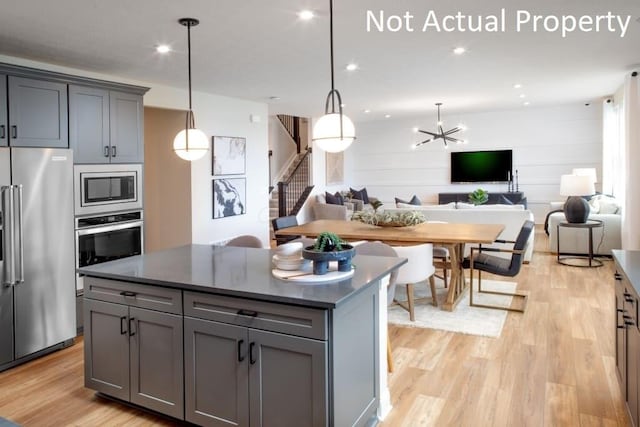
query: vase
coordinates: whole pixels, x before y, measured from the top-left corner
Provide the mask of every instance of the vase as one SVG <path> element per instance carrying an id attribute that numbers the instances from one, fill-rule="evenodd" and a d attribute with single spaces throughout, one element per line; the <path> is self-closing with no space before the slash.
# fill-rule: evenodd
<path id="1" fill-rule="evenodd" d="M 355 249 L 352 245 L 344 244 L 342 246 L 343 250 L 323 252 L 315 250 L 312 245 L 302 250 L 302 256 L 303 258 L 311 260 L 313 264 L 313 275 L 322 275 L 328 273 L 328 265 L 330 261 L 338 261 L 338 271 L 344 272 L 352 270 L 351 260 L 355 253 Z"/>

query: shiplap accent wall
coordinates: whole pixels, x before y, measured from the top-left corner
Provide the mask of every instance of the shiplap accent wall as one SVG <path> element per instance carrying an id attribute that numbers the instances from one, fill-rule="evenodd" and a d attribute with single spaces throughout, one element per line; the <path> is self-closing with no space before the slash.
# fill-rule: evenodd
<path id="1" fill-rule="evenodd" d="M 574 167 L 596 167 L 601 178 L 602 150 L 602 110 L 599 102 L 587 106 L 578 104 L 536 108 L 528 107 L 502 111 L 448 115 L 445 108 L 442 114 L 445 130 L 463 122 L 468 128 L 463 137 L 469 140 L 469 145 L 450 145 L 450 150 L 445 150 L 441 141 L 426 144 L 414 150 L 410 144 L 425 139 L 411 130 L 416 126 L 432 132 L 435 128 L 435 115 L 418 119 L 387 119 L 356 123 L 358 139 L 346 153 L 345 163 L 346 181 L 356 188 L 367 187 L 369 195 L 376 196 L 384 202 L 393 202 L 394 197 L 409 198 L 415 193 L 425 203 L 437 203 L 438 192 L 470 192 L 479 187 L 492 191 L 507 191 L 507 184 L 450 184 L 450 151 L 513 149 L 513 169 L 518 171 L 519 189 L 524 192 L 537 222 L 543 222 L 551 201 L 564 200 L 559 194 L 560 175 L 570 173 Z"/>

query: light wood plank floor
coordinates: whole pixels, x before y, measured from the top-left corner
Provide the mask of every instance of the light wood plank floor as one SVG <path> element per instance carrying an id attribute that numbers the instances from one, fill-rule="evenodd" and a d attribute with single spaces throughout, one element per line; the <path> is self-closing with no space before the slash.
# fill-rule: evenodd
<path id="1" fill-rule="evenodd" d="M 509 313 L 501 337 L 494 339 L 433 330 L 390 327 L 396 371 L 388 377 L 394 409 L 382 426 L 629 426 L 615 373 L 613 263 L 607 260 L 602 268 L 583 269 L 558 265 L 554 256 L 546 252 L 546 235 L 538 229 L 536 233 L 536 250 L 532 263 L 525 266 L 517 279 L 520 289 L 529 291 L 530 295 L 526 314 Z M 99 398 L 83 387 L 82 339 L 74 346 L 0 374 L 0 415 L 26 426 L 151 426 L 176 425 L 172 421 Z"/>

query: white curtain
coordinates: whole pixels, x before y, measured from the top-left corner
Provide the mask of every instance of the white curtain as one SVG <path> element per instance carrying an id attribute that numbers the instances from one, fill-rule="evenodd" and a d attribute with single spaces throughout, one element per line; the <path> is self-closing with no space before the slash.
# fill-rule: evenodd
<path id="1" fill-rule="evenodd" d="M 622 89 L 619 94 L 608 99 L 603 102 L 603 139 L 602 188 L 601 192 L 607 195 L 611 195 L 615 197 L 622 203 L 625 196 L 625 178 L 624 145 L 623 94 Z"/>
<path id="2" fill-rule="evenodd" d="M 637 73 L 626 76 L 624 91 L 624 125 L 625 181 L 624 204 L 622 214 L 622 248 L 626 250 L 640 250 L 640 129 L 640 88 L 638 81 Z"/>

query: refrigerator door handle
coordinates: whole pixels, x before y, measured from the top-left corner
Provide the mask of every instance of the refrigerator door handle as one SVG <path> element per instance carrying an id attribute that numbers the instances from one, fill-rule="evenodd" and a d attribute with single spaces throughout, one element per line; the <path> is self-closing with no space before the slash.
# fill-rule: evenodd
<path id="1" fill-rule="evenodd" d="M 14 231 L 15 227 L 14 223 L 13 214 L 14 208 L 13 203 L 14 199 L 13 194 L 13 186 L 2 186 L 0 192 L 3 216 L 3 240 L 2 244 L 3 250 L 4 268 L 2 272 L 2 284 L 8 286 L 15 285 L 15 278 L 14 261 L 15 257 L 14 244 Z"/>
<path id="2" fill-rule="evenodd" d="M 19 244 L 17 252 L 16 266 L 18 267 L 18 274 L 16 280 L 16 284 L 24 283 L 24 250 L 23 227 L 23 185 L 16 185 L 17 191 L 17 210 L 16 208 L 17 216 L 17 236 Z"/>

